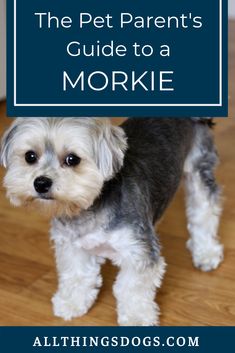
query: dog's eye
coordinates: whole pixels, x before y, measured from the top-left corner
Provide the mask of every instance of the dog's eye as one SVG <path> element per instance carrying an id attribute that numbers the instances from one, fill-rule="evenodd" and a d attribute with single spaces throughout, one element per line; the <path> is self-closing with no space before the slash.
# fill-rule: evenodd
<path id="1" fill-rule="evenodd" d="M 80 157 L 79 157 L 74 154 L 69 154 L 65 159 L 64 163 L 68 166 L 77 166 L 80 162 L 81 161 Z"/>
<path id="2" fill-rule="evenodd" d="M 36 153 L 33 151 L 29 151 L 25 153 L 25 160 L 28 164 L 32 164 L 36 163 L 38 158 Z"/>

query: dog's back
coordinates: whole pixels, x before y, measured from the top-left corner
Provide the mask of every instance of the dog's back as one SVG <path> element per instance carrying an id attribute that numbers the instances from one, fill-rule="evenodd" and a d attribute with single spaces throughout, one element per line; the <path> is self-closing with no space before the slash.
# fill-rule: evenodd
<path id="1" fill-rule="evenodd" d="M 129 119 L 121 125 L 127 135 L 128 147 L 124 160 L 124 165 L 120 173 L 122 181 L 122 190 L 125 189 L 125 193 L 130 195 L 127 198 L 128 202 L 132 199 L 133 204 L 143 207 L 143 211 L 152 215 L 154 221 L 160 218 L 165 209 L 175 193 L 177 189 L 182 175 L 184 163 L 192 145 L 195 133 L 195 122 L 189 119 L 161 119 L 142 118 L 138 119 Z M 140 200 L 144 196 L 144 200 Z"/>

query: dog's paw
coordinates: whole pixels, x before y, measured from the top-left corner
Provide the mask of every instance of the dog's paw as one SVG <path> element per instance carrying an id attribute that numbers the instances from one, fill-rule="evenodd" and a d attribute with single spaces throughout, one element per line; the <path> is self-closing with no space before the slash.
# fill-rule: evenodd
<path id="1" fill-rule="evenodd" d="M 94 302 L 96 298 L 98 292 L 96 289 L 92 289 L 89 294 L 84 293 L 80 293 L 75 296 L 73 295 L 67 297 L 62 294 L 63 293 L 57 292 L 52 299 L 54 315 L 62 318 L 65 320 L 70 320 L 73 318 L 80 317 L 86 314 Z"/>
<path id="2" fill-rule="evenodd" d="M 155 302 L 150 306 L 151 305 L 144 306 L 146 305 L 139 305 L 142 307 L 135 308 L 130 306 L 129 308 L 122 308 L 118 310 L 118 324 L 121 326 L 158 326 L 159 324 L 159 319 L 158 321 L 159 314 L 158 307 Z"/>
<path id="3" fill-rule="evenodd" d="M 198 248 L 193 247 L 193 246 L 190 239 L 187 243 L 187 247 L 192 253 L 192 257 L 194 266 L 199 269 L 206 272 L 216 269 L 220 264 L 223 260 L 223 245 L 219 244 L 216 240 L 210 246 L 206 246 Z"/>
<path id="4" fill-rule="evenodd" d="M 142 318 L 126 317 L 120 317 L 118 320 L 118 324 L 121 326 L 158 326 L 159 324 L 158 320 L 152 320 L 148 321 L 147 319 Z"/>

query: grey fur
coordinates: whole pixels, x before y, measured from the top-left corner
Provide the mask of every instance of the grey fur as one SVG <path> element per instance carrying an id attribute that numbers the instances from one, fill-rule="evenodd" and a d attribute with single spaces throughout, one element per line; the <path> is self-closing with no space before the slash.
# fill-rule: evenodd
<path id="1" fill-rule="evenodd" d="M 56 157 L 56 153 L 52 144 L 50 141 L 46 141 L 45 146 L 45 153 L 46 159 L 44 167 L 45 170 L 50 169 L 53 164 L 56 167 L 58 163 L 57 158 L 54 157 Z"/>
<path id="2" fill-rule="evenodd" d="M 152 264 L 158 261 L 160 250 L 159 240 L 155 233 L 154 224 L 160 218 L 172 199 L 179 185 L 183 172 L 184 163 L 198 137 L 202 143 L 203 157 L 195 162 L 194 169 L 199 171 L 205 184 L 210 188 L 211 194 L 217 191 L 213 171 L 217 158 L 209 128 L 207 124 L 201 124 L 201 121 L 190 119 L 156 119 L 144 118 L 142 119 L 129 119 L 121 126 L 125 133 L 128 143 L 128 148 L 126 152 L 122 169 L 110 180 L 105 182 L 101 195 L 89 210 L 81 214 L 78 218 L 61 220 L 66 226 L 73 225 L 78 235 L 82 236 L 82 230 L 87 223 L 92 230 L 98 228 L 97 219 L 103 232 L 108 233 L 117 229 L 128 227 L 132 228 L 133 239 L 142 246 L 144 255 L 151 259 Z"/>
<path id="3" fill-rule="evenodd" d="M 200 141 L 201 141 L 200 145 L 201 155 L 199 159 L 195 162 L 194 169 L 195 171 L 199 171 L 202 181 L 207 188 L 210 194 L 220 194 L 220 189 L 217 184 L 216 179 L 214 174 L 214 170 L 219 160 L 217 151 L 215 147 L 212 135 L 208 131 L 208 130 L 203 127 L 198 126 L 197 131 L 200 137 Z"/>
<path id="4" fill-rule="evenodd" d="M 64 217 L 56 220 L 66 228 L 70 226 L 75 229 L 78 236 L 83 233 L 83 229 L 88 227 L 94 229 L 98 227 L 107 234 L 111 231 L 122 228 L 128 227 L 132 229 L 133 239 L 143 247 L 143 253 L 149 257 L 153 263 L 158 260 L 160 253 L 160 245 L 153 226 L 160 218 L 172 199 L 179 185 L 183 172 L 185 161 L 196 143 L 200 153 L 193 163 L 194 172 L 199 171 L 202 181 L 212 195 L 219 195 L 220 191 L 216 183 L 213 171 L 218 159 L 210 129 L 212 125 L 211 119 L 195 118 L 178 119 L 132 118 L 124 122 L 119 128 L 112 126 L 107 129 L 94 124 L 91 119 L 81 120 L 80 124 L 91 127 L 91 136 L 93 140 L 94 155 L 98 166 L 104 176 L 105 181 L 101 194 L 87 211 L 83 211 L 79 216 L 72 219 Z M 2 162 L 6 167 L 11 142 L 22 120 L 20 118 L 3 136 L 1 156 Z M 44 170 L 50 169 L 51 165 L 56 163 L 55 152 L 51 142 L 46 141 L 46 157 Z M 52 119 L 51 124 L 57 121 Z"/>
<path id="5" fill-rule="evenodd" d="M 219 243 L 217 235 L 220 214 L 222 209 L 220 203 L 220 190 L 215 181 L 214 170 L 218 159 L 210 129 L 213 124 L 211 119 L 194 118 L 180 119 L 156 119 L 151 118 L 129 119 L 119 127 L 112 126 L 109 121 L 94 119 L 40 119 L 32 118 L 28 120 L 18 119 L 4 136 L 2 148 L 2 159 L 5 165 L 9 162 L 7 174 L 4 181 L 8 196 L 12 203 L 17 206 L 31 202 L 47 211 L 51 208 L 57 216 L 52 222 L 51 237 L 54 242 L 57 268 L 59 275 L 58 291 L 52 299 L 55 315 L 68 319 L 83 315 L 92 306 L 101 285 L 100 267 L 106 257 L 121 268 L 113 288 L 117 301 L 118 323 L 126 325 L 156 325 L 158 321 L 158 308 L 155 302 L 156 288 L 160 287 L 165 269 L 165 263 L 160 253 L 159 239 L 155 232 L 154 226 L 169 205 L 180 183 L 183 173 L 185 178 L 188 225 L 190 236 L 187 246 L 191 252 L 194 266 L 206 271 L 217 268 L 223 258 L 223 246 Z M 51 189 L 40 198 L 34 186 L 34 179 L 42 175 L 49 177 L 53 182 Z M 82 160 L 77 167 L 67 168 L 63 163 L 66 153 L 76 153 Z M 29 166 L 25 160 L 25 152 L 34 148 L 39 158 L 35 164 Z"/>
<path id="6" fill-rule="evenodd" d="M 1 145 L 0 160 L 0 164 L 4 166 L 6 168 L 8 164 L 9 151 L 10 149 L 11 143 L 18 129 L 18 127 L 14 125 L 8 129 L 3 136 L 2 140 L 1 141 Z"/>

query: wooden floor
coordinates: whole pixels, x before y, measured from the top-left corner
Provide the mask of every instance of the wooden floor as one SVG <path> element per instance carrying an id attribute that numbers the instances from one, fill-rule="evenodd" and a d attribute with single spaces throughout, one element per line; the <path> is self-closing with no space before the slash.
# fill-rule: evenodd
<path id="1" fill-rule="evenodd" d="M 235 83 L 231 80 L 229 85 L 230 91 L 230 119 L 218 119 L 215 135 L 221 161 L 218 171 L 218 179 L 224 187 L 225 198 L 223 215 L 220 230 L 220 235 L 225 247 L 225 260 L 218 270 L 210 273 L 203 273 L 193 268 L 189 254 L 185 248 L 187 236 L 183 197 L 183 193 L 180 189 L 161 223 L 159 231 L 163 248 L 163 253 L 168 264 L 167 272 L 157 298 L 162 313 L 161 320 L 161 325 L 235 325 L 235 179 L 235 121 L 234 117 L 235 113 Z M 50 298 L 56 290 L 56 277 L 52 246 L 49 242 L 48 235 L 48 221 L 34 213 L 26 213 L 24 209 L 14 209 L 5 198 L 3 187 L 0 191 L 0 325 L 116 325 L 115 302 L 112 293 L 112 285 L 117 270 L 108 263 L 103 268 L 104 284 L 96 303 L 87 315 L 82 318 L 67 322 L 53 316 Z M 235 75 L 235 22 L 230 27 L 230 45 L 230 55 L 229 76 L 234 79 Z M 0 106 L 0 134 L 10 121 L 5 116 L 5 105 L 3 102 Z M 2 179 L 4 171 L 0 169 L 0 178 Z"/>

